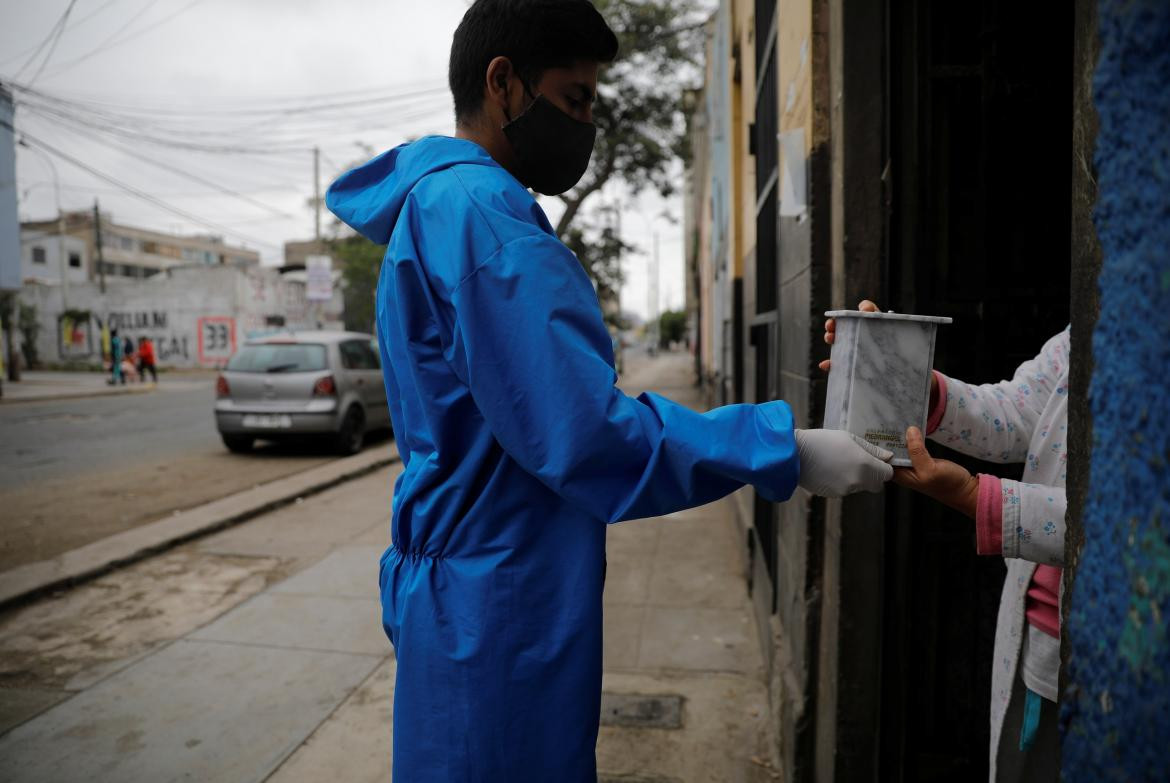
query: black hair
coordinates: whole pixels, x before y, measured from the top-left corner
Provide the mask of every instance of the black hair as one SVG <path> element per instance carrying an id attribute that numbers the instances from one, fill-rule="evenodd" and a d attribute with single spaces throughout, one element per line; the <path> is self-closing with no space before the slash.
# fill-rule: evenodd
<path id="1" fill-rule="evenodd" d="M 580 60 L 609 63 L 617 56 L 618 39 L 590 0 L 476 0 L 465 14 L 454 35 L 449 62 L 448 82 L 454 99 L 456 121 L 462 123 L 472 120 L 482 111 L 486 69 L 494 57 L 503 56 L 509 59 L 521 80 L 527 85 L 534 85 L 548 68 L 567 67 Z"/>

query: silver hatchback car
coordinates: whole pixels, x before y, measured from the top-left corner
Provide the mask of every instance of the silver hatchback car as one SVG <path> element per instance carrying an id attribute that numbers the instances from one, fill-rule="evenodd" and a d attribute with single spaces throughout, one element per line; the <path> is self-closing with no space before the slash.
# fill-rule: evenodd
<path id="1" fill-rule="evenodd" d="M 226 447 L 233 452 L 248 452 L 256 440 L 277 440 L 290 436 L 319 435 L 327 437 L 338 452 L 349 455 L 361 450 L 366 432 L 391 428 L 377 345 L 370 334 L 352 332 L 309 331 L 274 335 L 246 342 L 228 362 L 216 381 L 215 417 L 218 430 Z"/>

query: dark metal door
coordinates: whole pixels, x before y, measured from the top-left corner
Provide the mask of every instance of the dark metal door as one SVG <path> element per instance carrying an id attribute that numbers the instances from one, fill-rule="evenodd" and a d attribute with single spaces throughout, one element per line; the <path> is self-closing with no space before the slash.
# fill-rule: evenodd
<path id="1" fill-rule="evenodd" d="M 888 245 L 890 309 L 954 317 L 954 324 L 940 330 L 935 366 L 949 375 L 972 382 L 1000 381 L 1068 322 L 1070 257 L 1073 7 L 995 2 L 931 3 L 924 0 L 890 0 L 888 7 L 887 140 L 890 159 Z M 1001 559 L 975 556 L 972 522 L 914 494 L 894 490 L 887 494 L 884 633 L 880 767 L 876 780 L 987 780 L 991 651 L 1004 569 Z M 957 460 L 975 471 L 1016 478 L 1020 467 L 981 464 L 932 445 L 934 455 Z"/>

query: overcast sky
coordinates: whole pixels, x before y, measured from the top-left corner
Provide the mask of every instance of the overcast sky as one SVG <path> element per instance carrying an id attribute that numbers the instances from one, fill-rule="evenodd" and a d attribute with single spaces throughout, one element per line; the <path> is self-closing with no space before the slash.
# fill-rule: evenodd
<path id="1" fill-rule="evenodd" d="M 469 2 L 459 0 L 76 0 L 61 36 L 50 36 L 70 0 L 0 0 L 0 80 L 30 85 L 47 97 L 18 99 L 16 126 L 33 143 L 47 144 L 118 181 L 114 184 L 54 155 L 64 210 L 92 208 L 95 196 L 116 222 L 181 233 L 218 233 L 261 252 L 264 264 L 279 264 L 284 240 L 312 238 L 312 146 L 321 148 L 321 189 L 346 167 L 419 134 L 453 134 L 450 97 L 444 86 L 451 37 Z M 681 202 L 645 195 L 627 208 L 622 224 L 627 240 L 649 251 L 652 231 L 660 233 L 660 307 L 681 308 L 683 300 Z M 17 147 L 17 173 L 21 220 L 40 219 L 56 215 L 53 176 L 44 154 Z M 647 253 L 627 258 L 623 307 L 642 314 L 647 311 Z M 186 216 L 128 194 L 123 186 L 136 188 Z M 117 117 L 121 135 L 109 136 L 103 116 Z M 542 199 L 552 217 L 559 211 L 557 199 Z M 664 211 L 681 219 L 673 224 L 655 217 Z M 606 194 L 629 203 L 615 187 Z"/>

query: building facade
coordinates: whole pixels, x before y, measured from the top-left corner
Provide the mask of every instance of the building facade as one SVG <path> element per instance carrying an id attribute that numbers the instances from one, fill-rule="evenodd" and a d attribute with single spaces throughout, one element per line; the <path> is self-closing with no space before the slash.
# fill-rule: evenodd
<path id="1" fill-rule="evenodd" d="M 1069 482 L 1088 472 L 1088 338 L 1096 315 L 1094 254 L 1091 78 L 1095 62 L 1097 4 L 1084 0 L 1058 8 L 895 0 L 867 3 L 833 0 L 722 0 L 708 28 L 706 80 L 691 116 L 693 164 L 688 174 L 686 238 L 701 348 L 697 362 L 712 403 L 787 400 L 800 428 L 821 425 L 826 379 L 816 365 L 829 354 L 822 338 L 823 312 L 872 299 L 888 310 L 952 317 L 955 323 L 940 330 L 934 366 L 951 376 L 974 382 L 1000 381 L 1071 321 L 1075 367 L 1070 391 Z M 991 653 L 1004 566 L 1001 559 L 976 556 L 970 520 L 892 485 L 884 494 L 826 501 L 798 491 L 789 502 L 772 506 L 747 489 L 736 495 L 744 536 L 745 569 L 765 647 L 778 751 L 787 780 L 987 779 Z M 987 465 L 936 446 L 931 452 L 980 472 L 1016 478 L 1020 466 Z M 1079 525 L 1070 517 L 1073 547 Z"/>
<path id="2" fill-rule="evenodd" d="M 220 237 L 205 235 L 175 235 L 116 223 L 110 214 L 103 214 L 97 221 L 92 210 L 65 213 L 52 220 L 25 222 L 21 224 L 21 269 L 24 280 L 59 284 L 64 275 L 66 284 L 117 278 L 145 279 L 164 271 L 184 266 L 229 266 L 244 268 L 260 266 L 260 255 L 258 251 L 226 243 Z"/>
<path id="3" fill-rule="evenodd" d="M 41 282 L 26 282 L 20 293 L 20 302 L 34 307 L 39 326 L 36 343 L 39 361 L 54 366 L 100 366 L 103 362 L 103 333 L 113 328 L 136 343 L 142 337 L 152 338 L 160 368 L 209 368 L 221 366 L 247 338 L 279 331 L 322 328 L 341 329 L 344 306 L 339 286 L 334 288 L 332 300 L 317 302 L 307 299 L 305 273 L 284 274 L 272 268 L 220 266 L 205 268 L 187 266 L 165 271 L 146 279 L 120 277 L 107 280 L 104 292 L 99 282 L 83 282 L 69 287 L 68 299 L 63 302 L 61 285 Z"/>
<path id="4" fill-rule="evenodd" d="M 305 268 L 309 256 L 332 255 L 332 249 L 329 241 L 318 239 L 311 240 L 300 240 L 286 241 L 283 246 L 284 262 L 283 267 L 288 268 Z M 338 265 L 339 259 L 333 258 L 334 269 L 339 269 Z"/>

